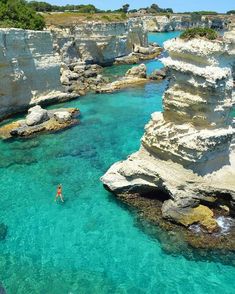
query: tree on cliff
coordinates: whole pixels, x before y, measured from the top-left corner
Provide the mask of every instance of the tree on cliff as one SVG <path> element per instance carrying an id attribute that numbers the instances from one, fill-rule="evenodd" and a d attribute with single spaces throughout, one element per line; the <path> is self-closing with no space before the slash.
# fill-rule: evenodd
<path id="1" fill-rule="evenodd" d="M 45 26 L 45 22 L 42 16 L 36 13 L 33 9 L 29 7 L 26 1 L 22 0 L 1 0 L 0 3 L 0 27 L 10 27 L 26 29 L 37 30 L 42 30 Z"/>
<path id="2" fill-rule="evenodd" d="M 27 4 L 34 10 L 38 12 L 52 12 L 54 9 L 54 7 L 50 4 L 46 2 L 44 2 L 32 1 Z"/>
<path id="3" fill-rule="evenodd" d="M 121 12 L 127 13 L 129 9 L 130 5 L 129 4 L 125 4 L 126 5 L 123 5 L 121 10 L 123 11 Z"/>
<path id="4" fill-rule="evenodd" d="M 231 10 L 226 13 L 229 15 L 235 14 L 235 10 Z"/>
<path id="5" fill-rule="evenodd" d="M 154 13 L 152 14 L 159 13 L 173 13 L 173 10 L 170 8 L 165 8 L 167 9 L 160 8 L 157 4 L 153 3 L 150 7 L 146 8 L 147 12 L 150 13 Z"/>

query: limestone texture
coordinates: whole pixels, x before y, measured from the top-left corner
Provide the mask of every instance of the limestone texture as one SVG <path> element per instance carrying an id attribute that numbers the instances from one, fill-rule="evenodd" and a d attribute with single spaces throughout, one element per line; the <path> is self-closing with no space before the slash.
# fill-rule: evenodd
<path id="1" fill-rule="evenodd" d="M 150 15 L 145 16 L 141 17 L 145 29 L 150 32 L 166 32 L 180 30 L 184 30 L 188 28 L 199 27 L 206 27 L 216 29 L 224 29 L 228 28 L 230 22 L 229 17 L 223 16 L 224 17 L 214 16 L 203 16 L 195 19 L 193 16 L 187 15 L 168 15 L 170 16 L 162 15 L 156 15 L 158 16 Z"/>
<path id="2" fill-rule="evenodd" d="M 120 22 L 112 23 L 90 22 L 78 24 L 72 26 L 60 28 L 56 27 L 49 27 L 54 37 L 54 49 L 62 58 L 62 62 L 69 64 L 76 63 L 83 60 L 86 64 L 93 63 L 104 65 L 107 65 L 114 62 L 115 58 L 128 55 L 134 50 L 135 46 L 147 47 L 148 43 L 147 38 L 147 31 L 144 30 L 142 21 L 139 19 L 129 19 L 131 20 Z"/>
<path id="3" fill-rule="evenodd" d="M 221 231 L 214 216 L 213 209 L 217 209 L 222 215 L 224 211 L 223 206 L 227 207 L 231 217 L 235 216 L 235 158 L 234 137 L 235 131 L 232 115 L 234 62 L 235 62 L 233 33 L 229 32 L 221 39 L 209 41 L 202 38 L 186 41 L 179 39 L 167 41 L 164 46 L 170 55 L 162 60 L 166 67 L 169 78 L 169 84 L 163 99 L 163 112 L 153 113 L 150 121 L 146 126 L 140 150 L 128 157 L 128 159 L 114 164 L 101 179 L 106 188 L 118 195 L 130 195 L 135 194 L 160 198 L 163 203 L 162 208 L 162 216 L 168 220 L 188 227 L 193 224 L 198 224 L 209 233 Z"/>
<path id="4" fill-rule="evenodd" d="M 29 127 L 30 126 L 36 125 L 42 123 L 47 120 L 49 119 L 49 118 L 48 114 L 46 110 L 41 108 L 42 107 L 38 105 L 34 107 L 33 107 L 28 110 L 28 115 L 26 117 L 26 123 Z"/>
<path id="5" fill-rule="evenodd" d="M 133 67 L 126 72 L 125 76 L 128 77 L 129 77 L 146 78 L 147 76 L 147 69 L 145 64 L 141 64 L 138 66 Z"/>
<path id="6" fill-rule="evenodd" d="M 49 101 L 53 100 L 68 99 L 70 98 L 68 94 L 64 92 L 60 83 L 60 58 L 53 53 L 53 48 L 52 37 L 50 33 L 45 31 L 41 32 L 37 31 L 30 31 L 18 29 L 0 29 L 0 65 L 1 69 L 0 74 L 0 119 L 1 119 L 17 112 L 26 110 L 30 105 L 36 104 L 42 100 L 46 103 L 47 97 Z"/>

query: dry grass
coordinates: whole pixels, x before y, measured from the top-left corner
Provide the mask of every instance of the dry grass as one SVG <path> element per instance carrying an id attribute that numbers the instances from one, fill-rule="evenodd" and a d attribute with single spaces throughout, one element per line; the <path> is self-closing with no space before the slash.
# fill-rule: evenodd
<path id="1" fill-rule="evenodd" d="M 77 24 L 90 21 L 114 22 L 122 21 L 127 19 L 126 15 L 121 13 L 105 13 L 91 14 L 66 12 L 64 13 L 44 13 L 43 15 L 45 19 L 47 27 L 52 25 L 55 26 L 69 26 L 73 24 Z"/>

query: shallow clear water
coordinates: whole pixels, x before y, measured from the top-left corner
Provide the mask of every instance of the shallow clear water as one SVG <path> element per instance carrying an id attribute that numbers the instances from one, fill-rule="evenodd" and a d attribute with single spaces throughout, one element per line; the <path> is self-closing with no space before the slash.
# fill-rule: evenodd
<path id="1" fill-rule="evenodd" d="M 175 31 L 171 32 L 157 33 L 150 33 L 148 34 L 148 38 L 149 42 L 155 42 L 161 46 L 163 46 L 163 43 L 168 40 L 172 38 L 174 38 L 178 37 L 181 33 L 180 31 Z"/>
<path id="2" fill-rule="evenodd" d="M 167 254 L 161 249 L 161 244 L 143 231 L 136 220 L 136 215 L 118 202 L 111 194 L 104 190 L 99 179 L 111 164 L 124 158 L 129 154 L 138 149 L 144 126 L 153 111 L 161 110 L 162 96 L 165 87 L 165 83 L 150 83 L 142 87 L 138 87 L 113 94 L 91 95 L 58 106 L 79 107 L 82 113 L 80 125 L 56 134 L 43 135 L 26 140 L 0 142 L 0 166 L 1 170 L 0 203 L 0 221 L 9 226 L 6 241 L 0 241 L 0 280 L 9 294 L 34 293 L 47 294 L 82 293 L 86 294 L 127 293 L 131 294 L 146 293 L 233 293 L 235 285 L 235 268 L 221 263 L 186 259 L 182 255 L 175 256 Z M 53 202 L 57 183 L 63 183 L 66 203 L 62 204 Z"/>
<path id="3" fill-rule="evenodd" d="M 112 80 L 114 80 L 118 78 L 123 76 L 127 71 L 129 69 L 134 66 L 136 65 L 132 64 L 127 64 L 129 65 L 124 65 L 112 66 L 104 68 L 103 74 L 107 76 Z M 162 47 L 164 42 L 169 39 L 177 37 L 180 35 L 180 31 L 174 31 L 176 32 L 160 33 L 149 33 L 148 38 L 149 42 L 156 42 Z M 148 75 L 152 73 L 155 69 L 160 69 L 164 66 L 163 65 L 159 59 L 160 58 L 155 58 L 157 59 L 142 62 L 145 63 L 147 67 L 147 73 Z"/>

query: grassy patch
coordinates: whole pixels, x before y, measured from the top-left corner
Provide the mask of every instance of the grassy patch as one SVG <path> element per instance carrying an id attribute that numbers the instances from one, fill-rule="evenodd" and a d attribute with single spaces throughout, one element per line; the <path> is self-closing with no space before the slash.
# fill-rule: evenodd
<path id="1" fill-rule="evenodd" d="M 207 28 L 191 28 L 193 29 L 188 29 L 181 34 L 180 37 L 181 39 L 190 40 L 194 38 L 202 37 L 207 39 L 209 40 L 213 40 L 217 39 L 218 35 L 218 34 L 215 30 Z"/>
<path id="2" fill-rule="evenodd" d="M 112 22 L 123 21 L 127 19 L 127 17 L 125 13 L 85 13 L 67 12 L 61 13 L 57 12 L 59 13 L 44 13 L 43 15 L 45 19 L 47 27 L 48 26 L 52 25 L 59 26 L 68 26 L 72 24 L 76 24 L 88 21 Z"/>

